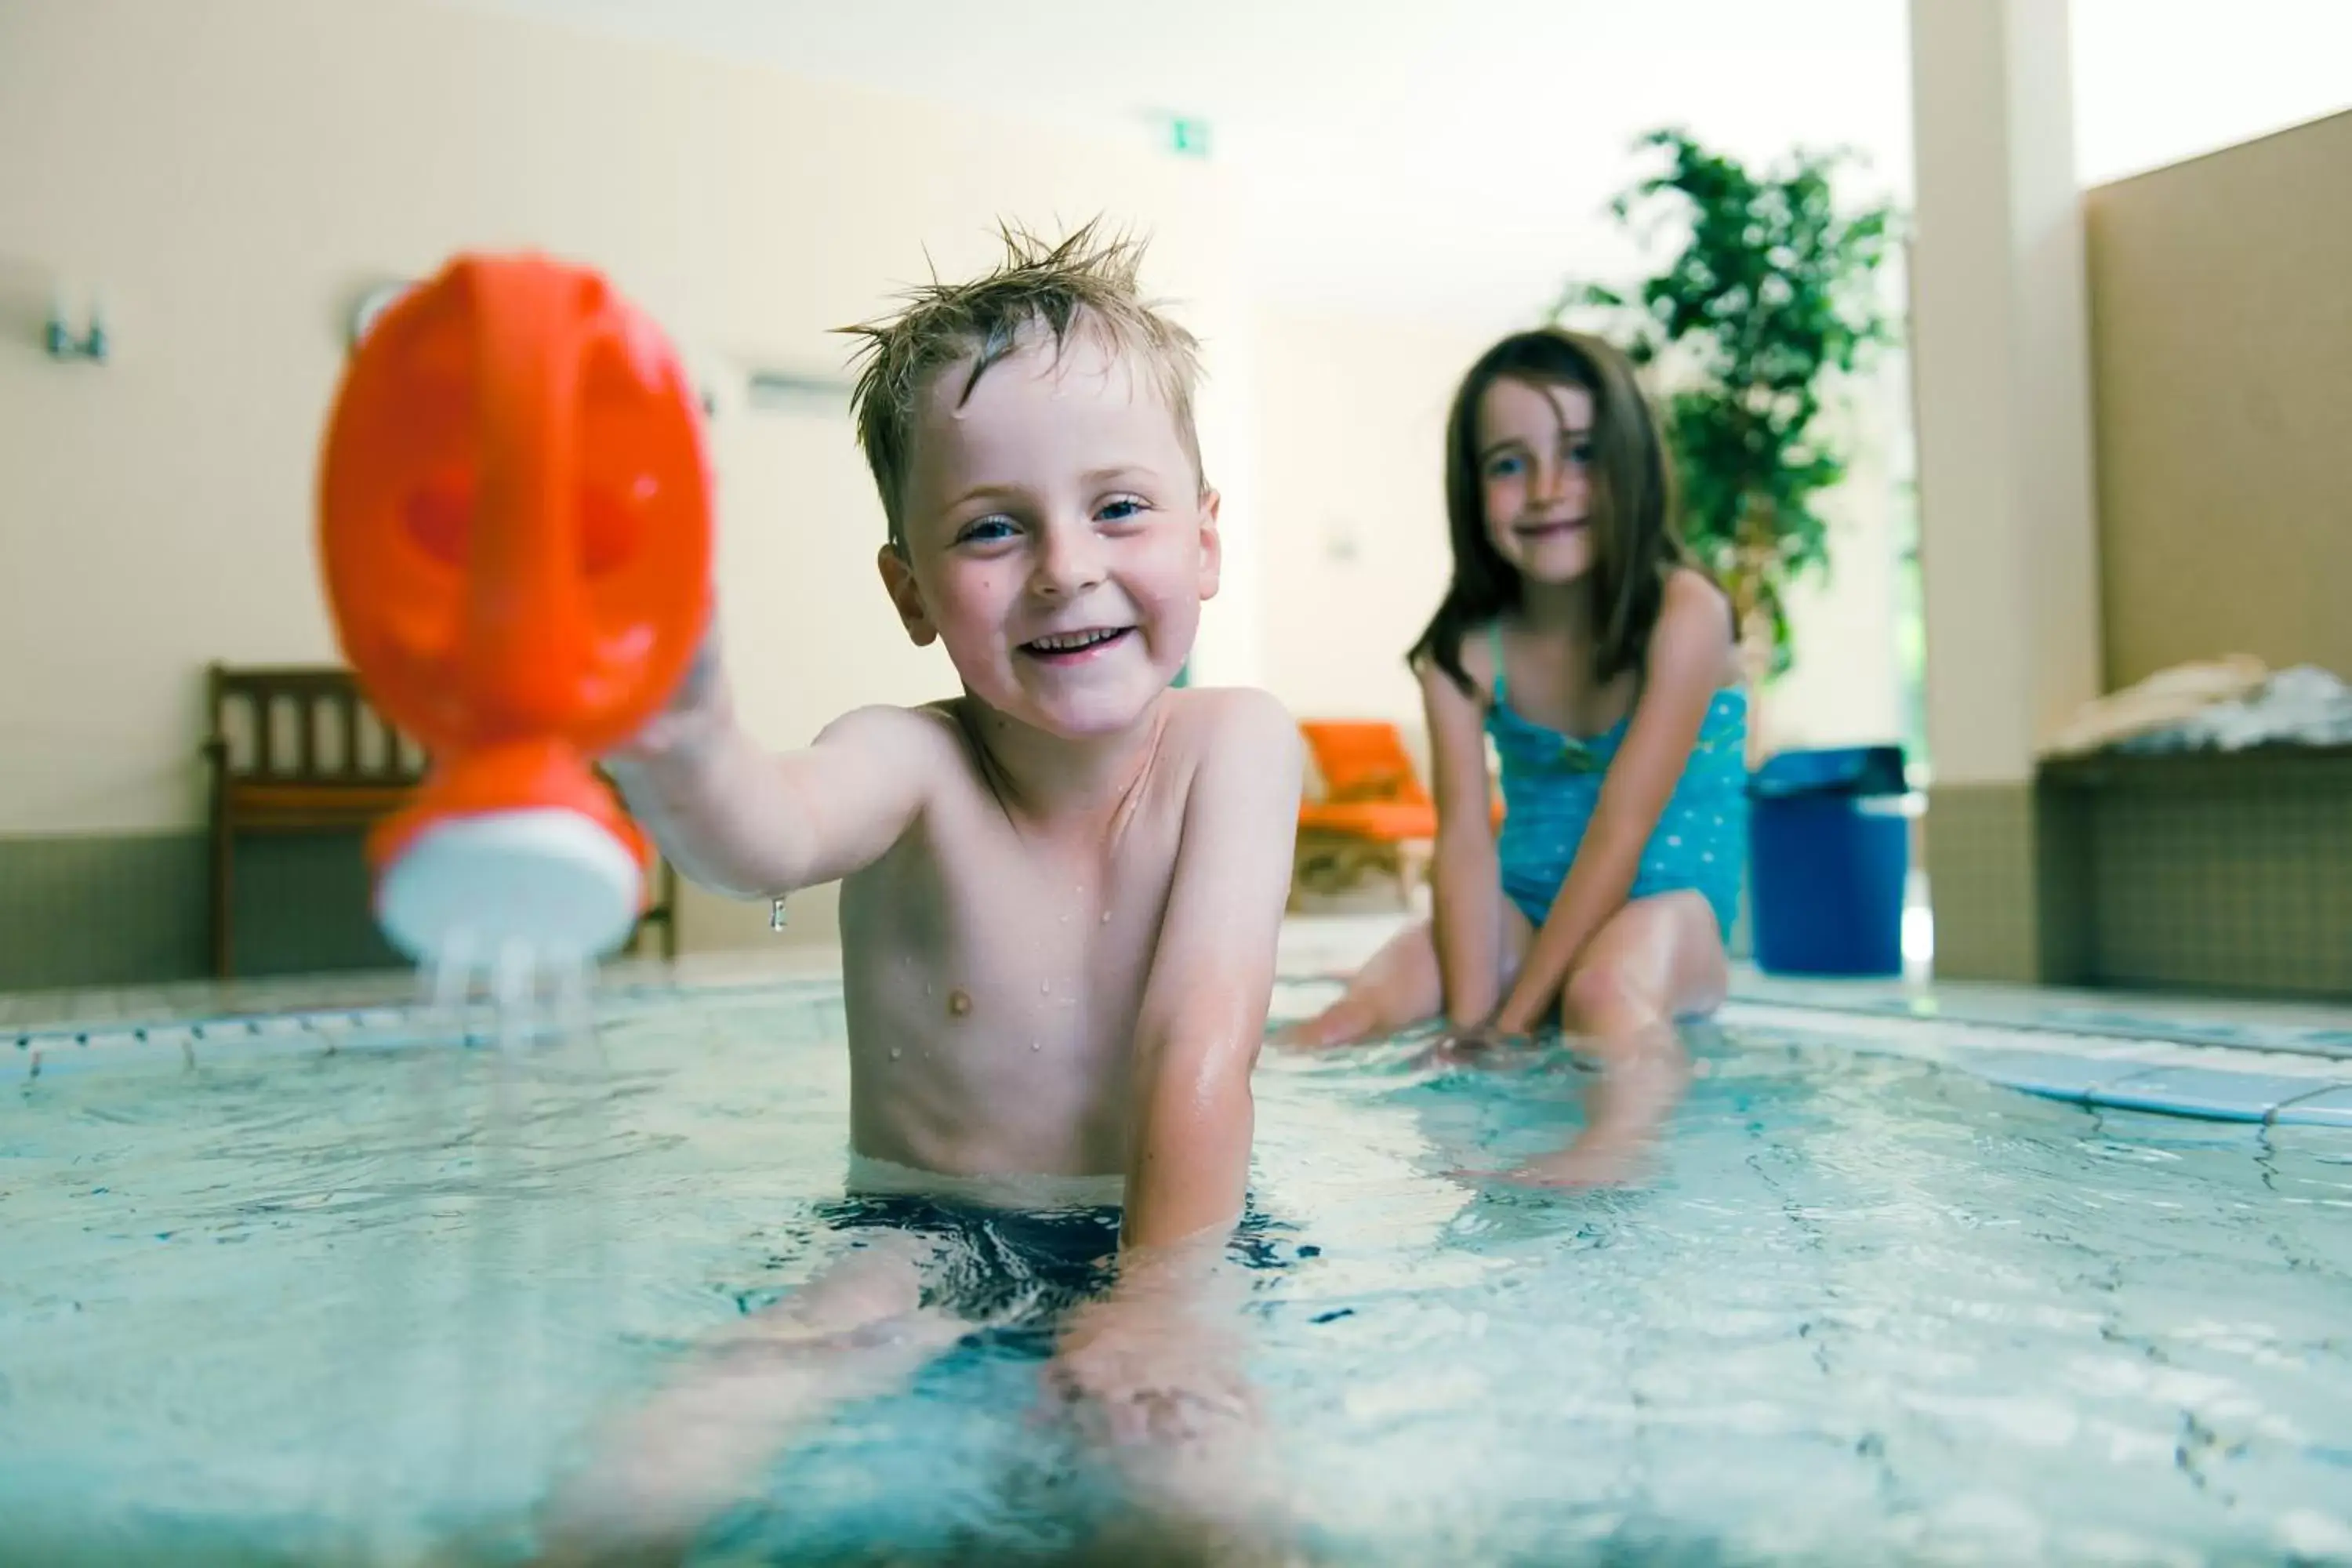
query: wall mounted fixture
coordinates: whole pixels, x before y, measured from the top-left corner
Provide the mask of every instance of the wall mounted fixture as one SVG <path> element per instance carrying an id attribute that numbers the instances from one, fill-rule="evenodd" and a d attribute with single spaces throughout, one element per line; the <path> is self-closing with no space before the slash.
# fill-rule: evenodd
<path id="1" fill-rule="evenodd" d="M 755 410 L 793 412 L 838 412 L 845 409 L 853 392 L 853 382 L 840 376 L 768 367 L 754 367 L 745 374 L 746 403 Z"/>
<path id="2" fill-rule="evenodd" d="M 78 329 L 60 292 L 53 297 L 44 331 L 44 347 L 49 357 L 61 363 L 80 360 L 100 364 L 107 362 L 111 346 L 101 304 L 93 296 L 85 321 Z"/>
<path id="3" fill-rule="evenodd" d="M 357 298 L 352 308 L 348 330 L 349 347 L 355 348 L 370 329 L 386 310 L 416 286 L 414 280 L 403 279 L 380 283 L 368 289 Z"/>

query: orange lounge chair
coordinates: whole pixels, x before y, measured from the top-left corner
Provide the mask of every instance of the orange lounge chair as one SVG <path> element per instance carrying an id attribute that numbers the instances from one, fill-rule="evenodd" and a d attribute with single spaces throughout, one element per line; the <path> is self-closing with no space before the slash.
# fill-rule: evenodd
<path id="1" fill-rule="evenodd" d="M 1438 825 L 1434 803 L 1418 777 L 1396 724 L 1376 721 L 1305 721 L 1299 726 L 1323 785 L 1320 796 L 1301 803 L 1294 868 L 1293 892 L 1335 895 L 1355 889 L 1369 874 L 1394 879 L 1404 899 L 1423 875 Z"/>

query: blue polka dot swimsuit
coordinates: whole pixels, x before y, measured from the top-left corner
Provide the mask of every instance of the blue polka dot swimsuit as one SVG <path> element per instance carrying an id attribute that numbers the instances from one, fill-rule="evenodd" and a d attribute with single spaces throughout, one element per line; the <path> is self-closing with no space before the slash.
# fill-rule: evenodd
<path id="1" fill-rule="evenodd" d="M 1496 842 L 1504 891 L 1536 927 L 1540 928 L 1560 889 L 1597 806 L 1603 779 L 1631 722 L 1631 714 L 1600 736 L 1580 740 L 1525 719 L 1509 707 L 1498 626 L 1489 630 L 1495 678 L 1485 726 L 1497 751 L 1506 817 Z M 1736 916 L 1748 846 L 1747 700 L 1743 692 L 1726 689 L 1711 701 L 1690 758 L 1645 847 L 1628 901 L 1686 889 L 1706 897 L 1727 936 Z"/>

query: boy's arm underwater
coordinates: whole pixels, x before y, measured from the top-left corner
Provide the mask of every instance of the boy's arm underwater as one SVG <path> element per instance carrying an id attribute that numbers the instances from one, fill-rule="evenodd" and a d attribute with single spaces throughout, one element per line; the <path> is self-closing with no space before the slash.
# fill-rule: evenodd
<path id="1" fill-rule="evenodd" d="M 1719 590 L 1696 573 L 1677 572 L 1666 584 L 1664 607 L 1651 640 L 1640 696 L 1623 742 L 1608 771 L 1593 816 L 1555 901 L 1492 1024 L 1506 1035 L 1529 1033 L 1554 1006 L 1580 955 L 1610 918 L 1624 906 L 1639 870 L 1642 855 L 1688 763 L 1709 706 L 1724 682 L 1731 648 L 1728 619 Z"/>
<path id="2" fill-rule="evenodd" d="M 849 875 L 879 858 L 906 831 L 924 804 L 929 781 L 940 775 L 939 752 L 950 740 L 934 716 L 901 709 L 870 706 L 834 720 L 805 750 L 777 754 L 759 743 L 737 722 L 712 632 L 678 694 L 633 742 L 604 759 L 631 809 L 673 864 L 698 884 L 739 897 L 777 896 Z"/>
<path id="3" fill-rule="evenodd" d="M 1138 1019 L 1133 1080 L 1135 1086 L 1122 1244 L 1128 1249 L 1160 1247 L 1234 1222 L 1243 1207 L 1254 1121 L 1249 1079 L 1263 1041 L 1273 986 L 1276 943 L 1287 896 L 1301 785 L 1303 747 L 1294 721 L 1275 700 L 1254 690 L 1198 694 L 1218 707 L 1187 799 L 1174 875 Z"/>
<path id="4" fill-rule="evenodd" d="M 1213 693 L 1223 710 L 1187 799 L 1178 863 L 1137 1029 L 1132 1143 L 1118 1279 L 1107 1295 L 1079 1309 L 1063 1332 L 1047 1382 L 1074 1402 L 1075 1415 L 1157 1510 L 1195 1525 L 1263 1513 L 1272 1476 L 1251 1435 L 1253 1408 L 1238 1334 L 1243 1283 L 1226 1262 L 1225 1242 L 1244 1205 L 1254 1120 L 1249 1079 L 1262 1044 L 1292 862 L 1304 752 L 1295 723 L 1275 700 L 1254 691 Z"/>

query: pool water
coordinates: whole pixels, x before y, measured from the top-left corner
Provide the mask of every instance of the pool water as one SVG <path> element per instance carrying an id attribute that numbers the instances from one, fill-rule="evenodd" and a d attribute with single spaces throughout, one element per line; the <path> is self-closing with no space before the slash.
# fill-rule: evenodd
<path id="1" fill-rule="evenodd" d="M 1649 1188 L 1604 1196 L 1528 1194 L 1455 1175 L 1556 1144 L 1575 1116 L 1579 1075 L 1557 1060 L 1490 1071 L 1432 1070 L 1409 1040 L 1340 1058 L 1269 1057 L 1260 1074 L 1255 1191 L 1281 1267 L 1253 1273 L 1243 1331 L 1302 1550 L 1337 1563 L 2352 1560 L 2352 1129 L 2197 1121 L 2040 1100 L 1921 1059 L 1855 1052 L 1769 1013 L 1732 1011 L 1693 1041 L 1704 1068 Z M 322 1048 L 141 1053 L 12 1083 L 0 1101 L 0 1558 L 14 1561 L 514 1561 L 531 1550 L 531 1512 L 603 1416 L 651 1388 L 698 1341 L 806 1279 L 845 1244 L 814 1213 L 841 1191 L 847 1088 L 838 987 L 809 982 L 599 1005 L 594 1036 L 504 1051 L 427 1039 L 397 1010 Z M 761 1493 L 711 1527 L 709 1552 L 740 1561 L 1035 1559 L 1079 1538 L 1069 1447 L 1034 1414 L 1038 1366 L 1009 1354 L 957 1357 L 902 1392 L 858 1404 L 778 1458 Z M 1303 1013 L 1328 991 L 1290 984 L 1278 1007 Z"/>

